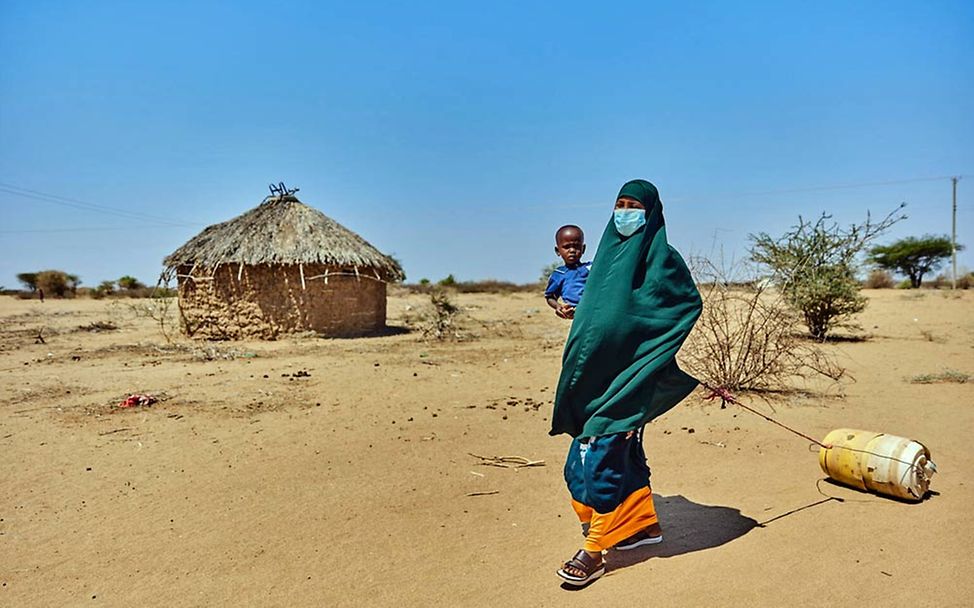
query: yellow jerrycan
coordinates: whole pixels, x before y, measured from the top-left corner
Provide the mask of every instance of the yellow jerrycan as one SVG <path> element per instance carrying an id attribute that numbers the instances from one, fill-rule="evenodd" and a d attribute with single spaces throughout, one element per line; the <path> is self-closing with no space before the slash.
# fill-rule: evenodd
<path id="1" fill-rule="evenodd" d="M 833 480 L 852 487 L 912 501 L 920 501 L 928 490 L 931 477 L 937 470 L 928 450 L 923 444 L 903 437 L 854 429 L 842 428 L 830 432 L 821 443 L 825 445 L 819 450 L 819 463 L 824 473 Z"/>

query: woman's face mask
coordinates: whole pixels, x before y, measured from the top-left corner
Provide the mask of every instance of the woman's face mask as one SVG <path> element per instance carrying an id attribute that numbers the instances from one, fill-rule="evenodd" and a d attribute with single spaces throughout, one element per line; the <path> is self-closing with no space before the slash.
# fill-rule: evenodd
<path id="1" fill-rule="evenodd" d="M 620 235 L 627 238 L 633 234 L 646 223 L 646 213 L 644 209 L 628 208 L 614 210 L 613 218 L 615 226 Z"/>

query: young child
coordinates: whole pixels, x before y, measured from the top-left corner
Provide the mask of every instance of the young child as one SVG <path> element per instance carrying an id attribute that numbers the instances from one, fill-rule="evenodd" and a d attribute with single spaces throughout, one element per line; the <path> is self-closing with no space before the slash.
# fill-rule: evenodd
<path id="1" fill-rule="evenodd" d="M 549 279 L 545 292 L 546 301 L 560 318 L 573 319 L 576 306 L 580 301 L 592 262 L 579 262 L 585 251 L 584 233 L 577 225 L 564 225 L 555 233 L 555 251 L 566 264 L 554 270 Z"/>

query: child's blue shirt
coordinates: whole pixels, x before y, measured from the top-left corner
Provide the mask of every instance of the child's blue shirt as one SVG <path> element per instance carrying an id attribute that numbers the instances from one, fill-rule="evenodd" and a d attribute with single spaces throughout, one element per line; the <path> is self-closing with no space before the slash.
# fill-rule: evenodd
<path id="1" fill-rule="evenodd" d="M 566 303 L 572 306 L 577 306 L 583 293 L 585 283 L 588 277 L 591 262 L 585 262 L 577 265 L 573 268 L 562 266 L 554 270 L 549 279 L 545 292 L 545 297 L 561 298 Z"/>

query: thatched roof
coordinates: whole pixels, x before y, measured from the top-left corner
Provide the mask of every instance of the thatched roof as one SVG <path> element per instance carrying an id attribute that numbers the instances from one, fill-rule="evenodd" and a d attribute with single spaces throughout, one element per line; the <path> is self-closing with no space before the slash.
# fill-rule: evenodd
<path id="1" fill-rule="evenodd" d="M 394 259 L 383 254 L 362 238 L 317 210 L 302 203 L 292 194 L 267 197 L 259 206 L 231 220 L 210 226 L 163 260 L 168 271 L 180 266 L 188 265 L 211 269 L 226 263 L 253 265 L 262 264 L 322 264 L 354 268 L 371 274 L 374 269 L 384 280 L 396 281 L 405 278 L 402 269 Z"/>

